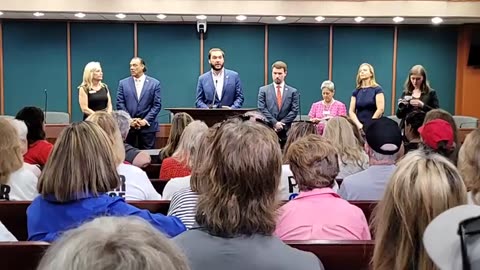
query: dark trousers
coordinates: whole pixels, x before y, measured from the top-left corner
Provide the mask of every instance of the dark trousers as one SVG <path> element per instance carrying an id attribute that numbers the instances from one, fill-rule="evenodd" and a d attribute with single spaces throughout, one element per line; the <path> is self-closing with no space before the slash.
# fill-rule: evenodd
<path id="1" fill-rule="evenodd" d="M 287 131 L 285 128 L 277 132 L 277 134 L 279 138 L 279 142 L 282 150 L 284 149 L 285 144 L 287 140 L 287 133 L 288 129 Z"/>
<path id="2" fill-rule="evenodd" d="M 154 149 L 155 145 L 156 136 L 156 132 L 152 132 L 146 133 L 142 132 L 139 130 L 131 129 L 128 134 L 126 141 L 129 144 L 139 149 Z"/>

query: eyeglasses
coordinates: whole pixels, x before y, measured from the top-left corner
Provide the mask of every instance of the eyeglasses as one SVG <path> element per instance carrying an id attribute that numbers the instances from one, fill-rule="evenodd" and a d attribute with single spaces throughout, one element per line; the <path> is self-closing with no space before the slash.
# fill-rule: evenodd
<path id="1" fill-rule="evenodd" d="M 458 233 L 460 237 L 462 258 L 463 270 L 471 270 L 471 265 L 468 252 L 468 246 L 474 242 L 478 240 L 478 236 L 480 235 L 480 216 L 470 218 L 463 221 L 459 224 Z"/>

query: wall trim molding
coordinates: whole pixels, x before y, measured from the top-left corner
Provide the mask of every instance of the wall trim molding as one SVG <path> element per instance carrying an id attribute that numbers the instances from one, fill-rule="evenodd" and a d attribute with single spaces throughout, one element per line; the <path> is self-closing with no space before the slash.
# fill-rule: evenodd
<path id="1" fill-rule="evenodd" d="M 67 110 L 69 115 L 69 119 L 71 123 L 72 117 L 72 77 L 71 56 L 71 25 L 68 21 L 66 25 L 67 29 Z"/>
<path id="2" fill-rule="evenodd" d="M 333 75 L 333 25 L 330 25 L 329 30 L 329 53 L 328 72 L 328 77 L 330 81 L 332 81 Z"/>
<path id="3" fill-rule="evenodd" d="M 268 83 L 268 65 L 269 67 L 268 58 L 268 54 L 269 36 L 268 25 L 265 25 L 264 29 L 265 29 L 264 49 L 264 85 L 267 85 Z"/>
<path id="4" fill-rule="evenodd" d="M 393 115 L 395 114 L 396 96 L 396 85 L 397 77 L 396 79 L 397 67 L 397 59 L 398 39 L 398 27 L 396 26 L 394 27 L 393 44 L 393 51 L 392 72 L 392 81 L 391 102 L 391 114 Z"/>
<path id="5" fill-rule="evenodd" d="M 0 21 L 0 100 L 1 98 L 0 107 L 0 114 L 5 114 L 5 110 L 4 91 L 4 76 L 3 61 L 4 63 L 3 56 L 3 51 L 4 53 L 3 44 L 3 25 L 4 25 L 2 21 Z"/>

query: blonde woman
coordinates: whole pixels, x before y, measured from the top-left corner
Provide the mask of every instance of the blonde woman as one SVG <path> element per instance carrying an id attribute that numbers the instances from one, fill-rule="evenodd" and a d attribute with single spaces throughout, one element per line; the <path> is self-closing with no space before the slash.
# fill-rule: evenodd
<path id="1" fill-rule="evenodd" d="M 362 63 L 359 67 L 356 79 L 356 87 L 352 94 L 349 111 L 350 118 L 355 122 L 359 129 L 362 129 L 364 125 L 369 123 L 373 119 L 379 118 L 383 115 L 385 104 L 385 100 L 384 93 L 380 85 L 376 82 L 374 68 L 369 63 Z"/>
<path id="2" fill-rule="evenodd" d="M 330 119 L 325 128 L 323 136 L 330 141 L 330 142 L 337 151 L 340 171 L 336 177 L 342 179 L 348 176 L 364 170 L 368 167 L 368 156 L 358 143 L 351 126 L 346 118 L 339 117 L 335 117 Z"/>
<path id="3" fill-rule="evenodd" d="M 458 163 L 458 168 L 467 187 L 469 192 L 468 198 L 470 203 L 480 205 L 480 129 L 476 129 L 468 134 L 459 152 Z"/>
<path id="4" fill-rule="evenodd" d="M 432 270 L 437 269 L 427 254 L 422 242 L 422 236 L 428 224 L 437 216 L 448 209 L 466 203 L 467 199 L 466 188 L 458 171 L 450 161 L 438 154 L 417 150 L 410 153 L 398 163 L 398 167 L 389 182 L 382 199 L 379 203 L 373 216 L 373 223 L 375 234 L 375 246 L 373 258 L 373 270 L 400 270 L 411 269 Z"/>
<path id="5" fill-rule="evenodd" d="M 102 111 L 112 112 L 112 106 L 111 99 L 108 87 L 106 84 L 102 82 L 103 76 L 102 69 L 99 62 L 90 62 L 85 66 L 83 76 L 83 80 L 80 86 L 78 87 L 79 91 L 79 104 L 81 109 L 84 114 L 84 120 L 90 115 L 96 111 Z"/>

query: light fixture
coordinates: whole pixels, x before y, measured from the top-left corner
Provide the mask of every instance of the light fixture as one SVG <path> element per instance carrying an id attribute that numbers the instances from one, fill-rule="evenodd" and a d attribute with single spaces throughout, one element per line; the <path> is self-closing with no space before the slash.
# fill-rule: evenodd
<path id="1" fill-rule="evenodd" d="M 0 16 L 4 14 L 4 13 L 0 11 Z"/>
<path id="2" fill-rule="evenodd" d="M 353 19 L 355 20 L 354 21 L 358 23 L 359 23 L 365 20 L 363 17 L 357 17 Z"/>
<path id="3" fill-rule="evenodd" d="M 432 23 L 435 24 L 439 24 L 443 22 L 443 19 L 439 17 L 435 17 L 431 19 Z"/>
<path id="4" fill-rule="evenodd" d="M 282 21 L 286 20 L 286 17 L 282 16 L 277 16 L 276 19 L 278 21 Z"/>
<path id="5" fill-rule="evenodd" d="M 41 17 L 45 15 L 45 14 L 40 12 L 36 12 L 32 14 L 36 17 Z"/>
<path id="6" fill-rule="evenodd" d="M 126 18 L 126 15 L 122 13 L 118 13 L 120 14 L 116 14 L 115 17 L 119 18 L 117 19 L 122 19 Z"/>
<path id="7" fill-rule="evenodd" d="M 392 19 L 395 23 L 399 23 L 404 21 L 404 18 L 402 17 L 397 17 L 399 16 L 395 17 Z"/>
<path id="8" fill-rule="evenodd" d="M 318 22 L 320 22 L 324 20 L 326 19 L 322 16 L 318 16 L 314 19 Z"/>
<path id="9" fill-rule="evenodd" d="M 74 16 L 78 18 L 84 18 L 86 15 L 87 14 L 81 13 L 76 13 Z"/>
<path id="10" fill-rule="evenodd" d="M 197 14 L 196 19 L 201 20 L 206 20 L 207 18 L 207 16 L 205 15 L 198 15 Z"/>
<path id="11" fill-rule="evenodd" d="M 244 21 L 248 18 L 244 15 L 238 15 L 237 17 L 236 15 L 236 20 L 240 21 Z"/>
<path id="12" fill-rule="evenodd" d="M 161 20 L 164 20 L 167 16 L 163 14 L 158 14 L 156 17 Z"/>

